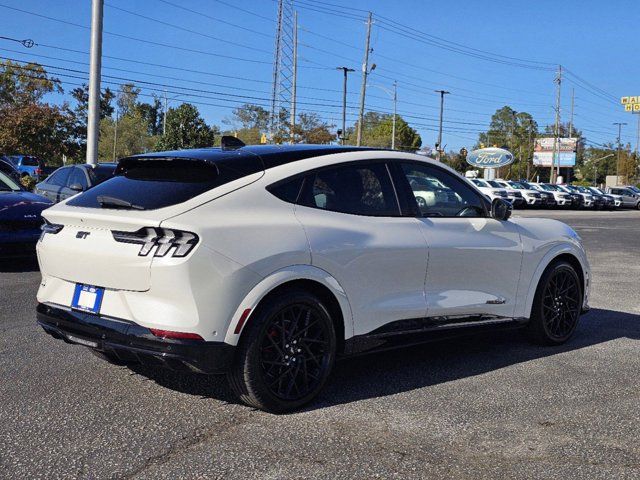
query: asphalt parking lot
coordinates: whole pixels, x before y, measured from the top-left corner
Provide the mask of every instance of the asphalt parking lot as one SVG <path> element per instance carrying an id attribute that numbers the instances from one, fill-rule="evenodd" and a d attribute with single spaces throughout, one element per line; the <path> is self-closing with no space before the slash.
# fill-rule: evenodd
<path id="1" fill-rule="evenodd" d="M 320 399 L 303 412 L 282 416 L 271 415 L 236 404 L 223 378 L 112 366 L 94 357 L 87 349 L 53 340 L 36 326 L 34 311 L 39 275 L 34 261 L 0 265 L 0 478 L 427 478 L 640 478 L 640 212 L 532 211 L 515 211 L 515 216 L 549 216 L 573 225 L 585 242 L 593 271 L 592 311 L 582 319 L 576 336 L 562 348 L 543 348 L 530 345 L 516 331 L 464 338 L 341 362 Z"/>

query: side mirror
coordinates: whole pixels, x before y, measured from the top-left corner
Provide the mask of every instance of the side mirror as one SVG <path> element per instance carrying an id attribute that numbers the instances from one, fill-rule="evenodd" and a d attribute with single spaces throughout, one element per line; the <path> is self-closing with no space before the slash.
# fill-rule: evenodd
<path id="1" fill-rule="evenodd" d="M 74 183 L 69 186 L 70 189 L 75 191 L 80 192 L 84 190 L 82 186 L 78 183 Z"/>
<path id="2" fill-rule="evenodd" d="M 512 211 L 512 204 L 503 200 L 499 198 L 493 200 L 491 207 L 491 217 L 497 220 L 504 221 L 508 220 L 510 218 Z"/>

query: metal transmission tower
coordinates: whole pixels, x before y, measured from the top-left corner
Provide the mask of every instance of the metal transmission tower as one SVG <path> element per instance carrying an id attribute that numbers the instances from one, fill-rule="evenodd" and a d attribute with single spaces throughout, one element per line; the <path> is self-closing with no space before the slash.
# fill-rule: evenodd
<path id="1" fill-rule="evenodd" d="M 275 135 L 281 128 L 281 108 L 287 108 L 290 112 L 293 101 L 294 53 L 294 17 L 293 0 L 278 0 L 278 9 L 274 57 L 269 135 L 273 142 Z"/>

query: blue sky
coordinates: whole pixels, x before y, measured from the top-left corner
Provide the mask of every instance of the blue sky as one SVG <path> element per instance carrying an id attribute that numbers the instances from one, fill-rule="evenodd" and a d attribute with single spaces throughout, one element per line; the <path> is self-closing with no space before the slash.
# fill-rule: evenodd
<path id="1" fill-rule="evenodd" d="M 349 2 L 301 0 L 294 3 L 299 17 L 299 55 L 298 94 L 299 110 L 320 111 L 323 118 L 336 125 L 340 125 L 342 76 L 334 67 L 345 65 L 359 70 L 349 77 L 348 124 L 356 119 L 364 43 L 366 11 L 371 10 L 374 16 L 370 61 L 377 64 L 369 83 L 389 89 L 395 79 L 398 83 L 398 112 L 420 131 L 425 145 L 433 145 L 436 139 L 439 98 L 433 89 L 447 89 L 443 143 L 453 149 L 475 144 L 478 131 L 486 130 L 493 112 L 504 105 L 533 114 L 541 127 L 553 122 L 555 94 L 554 76 L 557 63 L 568 69 L 562 85 L 562 121 L 568 121 L 572 87 L 575 91 L 575 123 L 592 143 L 614 142 L 617 132 L 616 121 L 627 122 L 622 139 L 635 145 L 637 116 L 624 112 L 618 101 L 621 95 L 640 95 L 640 64 L 637 60 L 637 20 L 640 16 L 640 2 L 633 0 L 600 1 L 592 0 L 538 1 L 497 0 L 401 1 L 355 0 Z M 166 87 L 169 96 L 196 104 L 208 122 L 220 124 L 239 103 L 252 102 L 269 106 L 277 3 L 273 0 L 105 0 L 103 82 L 113 88 L 127 79 L 138 80 L 144 95 L 161 94 Z M 33 39 L 38 45 L 28 50 L 16 43 L 0 40 L 0 56 L 70 69 L 57 71 L 67 92 L 86 78 L 89 44 L 90 0 L 0 0 L 0 36 Z M 370 87 L 367 97 L 367 110 L 391 111 L 392 103 L 382 88 Z"/>

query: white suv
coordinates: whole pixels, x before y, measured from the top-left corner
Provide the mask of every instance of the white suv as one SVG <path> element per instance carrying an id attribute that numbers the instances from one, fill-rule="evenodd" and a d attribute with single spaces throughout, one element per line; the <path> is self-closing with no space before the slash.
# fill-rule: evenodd
<path id="1" fill-rule="evenodd" d="M 337 357 L 430 340 L 436 332 L 495 326 L 523 326 L 535 341 L 556 346 L 570 338 L 588 304 L 589 264 L 577 233 L 555 220 L 528 218 L 509 220 L 510 204 L 498 199 L 490 202 L 474 185 L 446 166 L 417 155 L 398 152 L 316 145 L 232 147 L 233 141 L 223 136 L 224 147 L 148 154 L 121 159 L 113 178 L 42 212 L 47 222 L 37 248 L 42 277 L 38 295 L 37 319 L 46 332 L 69 343 L 86 346 L 103 358 L 116 363 L 139 362 L 187 371 L 228 374 L 232 388 L 246 404 L 273 412 L 292 411 L 314 398 L 326 382 Z M 444 188 L 446 196 L 435 195 L 429 205 L 419 205 L 410 181 L 418 177 Z"/>
<path id="2" fill-rule="evenodd" d="M 531 206 L 541 206 L 543 203 L 542 195 L 539 191 L 528 189 L 516 182 L 497 179 L 496 181 L 507 189 L 515 190 L 521 193 L 526 205 Z"/>
<path id="3" fill-rule="evenodd" d="M 528 184 L 532 186 L 533 188 L 553 194 L 557 206 L 566 207 L 570 207 L 572 204 L 572 198 L 570 194 L 563 192 L 558 189 L 556 189 L 549 185 L 542 183 L 529 182 Z"/>
<path id="4" fill-rule="evenodd" d="M 505 200 L 509 200 L 506 188 L 500 188 L 492 187 L 487 181 L 480 179 L 474 178 L 469 180 L 471 180 L 481 192 L 488 196 L 491 201 L 497 198 Z"/>

